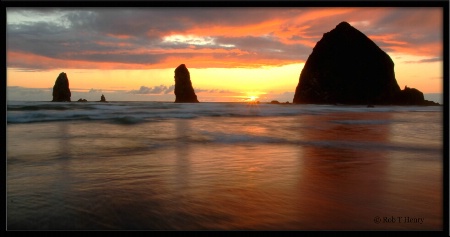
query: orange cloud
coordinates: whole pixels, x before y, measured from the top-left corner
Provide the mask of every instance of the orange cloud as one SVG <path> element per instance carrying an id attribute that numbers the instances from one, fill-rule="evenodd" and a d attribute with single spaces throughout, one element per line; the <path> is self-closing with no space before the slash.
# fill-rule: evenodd
<path id="1" fill-rule="evenodd" d="M 319 21 L 323 18 L 349 13 L 357 10 L 353 8 L 340 8 L 324 9 L 318 8 L 308 9 L 313 11 L 307 12 L 299 8 L 297 9 L 292 9 L 289 13 L 293 15 L 292 17 L 286 18 L 284 13 L 280 16 L 273 15 L 267 20 L 253 24 L 244 22 L 238 26 L 205 24 L 191 28 L 181 32 L 170 32 L 170 34 L 188 34 L 200 36 L 215 36 L 238 37 L 267 35 L 268 33 L 272 33 L 273 35 L 282 39 L 290 37 L 294 35 L 301 35 L 305 37 L 310 37 L 304 35 L 306 29 L 311 27 L 308 22 L 314 20 Z M 281 10 L 287 10 L 282 8 Z"/>
<path id="2" fill-rule="evenodd" d="M 147 65 L 131 64 L 120 63 L 100 62 L 95 62 L 95 64 L 89 61 L 77 60 L 56 59 L 37 55 L 33 54 L 10 51 L 7 54 L 7 67 L 11 68 L 26 69 L 31 68 L 36 70 L 59 69 L 76 69 L 74 68 L 83 69 L 97 69 L 101 70 L 110 69 L 145 69 L 149 67 Z"/>
<path id="3" fill-rule="evenodd" d="M 272 65 L 277 65 L 279 66 L 291 63 L 293 62 L 291 61 L 274 59 L 270 60 L 254 58 L 254 60 L 250 63 L 247 62 L 247 60 L 237 61 L 239 60 L 218 60 L 212 56 L 204 55 L 206 56 L 182 57 L 178 57 L 176 56 L 167 58 L 165 61 L 160 63 L 159 65 L 164 68 L 171 68 L 175 65 L 183 63 L 188 63 L 190 68 L 256 68 L 265 66 L 269 64 Z"/>
<path id="4" fill-rule="evenodd" d="M 423 44 L 413 47 L 409 44 L 401 45 L 388 46 L 388 49 L 396 53 L 418 56 L 428 56 L 430 55 L 441 56 L 443 51 L 443 47 L 441 44 L 427 43 L 428 44 Z"/>
<path id="5" fill-rule="evenodd" d="M 376 41 L 381 42 L 387 44 L 401 45 L 405 45 L 409 43 L 405 41 L 394 40 L 398 37 L 398 34 L 385 34 L 383 35 L 372 35 L 368 36 L 372 41 Z"/>
<path id="6" fill-rule="evenodd" d="M 130 35 L 120 34 L 116 34 L 108 33 L 107 36 L 108 36 L 119 39 L 129 39 L 134 37 Z"/>
<path id="7" fill-rule="evenodd" d="M 187 49 L 159 50 L 152 50 L 146 51 L 141 49 L 134 52 L 147 53 L 167 54 L 172 55 L 167 57 L 156 63 L 150 63 L 146 64 L 136 63 L 100 62 L 94 62 L 83 60 L 79 60 L 57 59 L 33 54 L 10 51 L 7 54 L 7 66 L 10 68 L 33 68 L 37 70 L 55 69 L 59 68 L 64 69 L 72 68 L 109 70 L 114 69 L 148 69 L 171 68 L 181 63 L 189 63 L 194 68 L 229 68 L 252 67 L 260 67 L 268 65 L 277 66 L 302 62 L 302 60 L 293 60 L 272 58 L 274 59 L 259 58 L 257 54 L 251 54 L 247 52 L 236 49 L 226 50 L 228 49 L 195 49 L 185 48 Z M 82 55 L 96 54 L 101 52 L 82 52 Z M 109 52 L 103 52 L 105 55 Z"/>

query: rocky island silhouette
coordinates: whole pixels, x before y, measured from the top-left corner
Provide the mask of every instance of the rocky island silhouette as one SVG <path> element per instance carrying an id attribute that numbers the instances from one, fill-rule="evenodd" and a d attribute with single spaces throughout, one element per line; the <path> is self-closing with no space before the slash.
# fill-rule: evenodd
<path id="1" fill-rule="evenodd" d="M 175 102 L 176 103 L 195 103 L 199 102 L 193 88 L 192 83 L 190 79 L 190 74 L 185 64 L 181 64 L 176 68 L 174 72 L 175 86 L 174 92 L 176 97 Z"/>
<path id="2" fill-rule="evenodd" d="M 395 77 L 394 64 L 389 55 L 382 50 L 370 39 L 364 34 L 346 22 L 341 22 L 336 28 L 324 34 L 321 40 L 317 42 L 306 62 L 301 72 L 298 84 L 296 88 L 293 103 L 302 104 L 362 104 L 371 106 L 375 104 L 384 105 L 440 105 L 434 102 L 425 100 L 422 92 L 416 89 L 405 86 L 404 91 L 400 89 Z"/>
<path id="3" fill-rule="evenodd" d="M 69 86 L 69 81 L 66 73 L 62 72 L 58 75 L 54 85 L 52 94 L 53 98 L 52 102 L 70 102 L 71 100 L 71 92 Z"/>
<path id="4" fill-rule="evenodd" d="M 101 98 L 99 102 L 107 102 L 105 96 L 102 94 Z"/>

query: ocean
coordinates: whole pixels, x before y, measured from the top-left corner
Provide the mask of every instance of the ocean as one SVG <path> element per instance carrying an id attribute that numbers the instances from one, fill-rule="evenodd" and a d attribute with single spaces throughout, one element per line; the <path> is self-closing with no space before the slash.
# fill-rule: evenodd
<path id="1" fill-rule="evenodd" d="M 377 106 L 370 108 L 363 106 L 309 105 L 247 103 L 205 103 L 183 104 L 168 102 L 29 102 L 7 101 L 6 149 L 6 205 L 7 230 L 443 230 L 443 106 Z"/>

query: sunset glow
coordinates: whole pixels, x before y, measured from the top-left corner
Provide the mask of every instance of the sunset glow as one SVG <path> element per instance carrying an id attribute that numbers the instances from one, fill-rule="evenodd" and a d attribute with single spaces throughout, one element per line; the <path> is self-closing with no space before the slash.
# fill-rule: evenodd
<path id="1" fill-rule="evenodd" d="M 396 78 L 400 87 L 414 87 L 425 93 L 443 93 L 443 8 L 389 8 L 385 7 L 369 8 L 301 8 L 152 8 L 60 8 L 7 8 L 7 72 L 8 100 L 51 100 L 51 90 L 59 73 L 66 72 L 68 76 L 73 100 L 80 98 L 96 101 L 103 92 L 109 100 L 127 100 L 174 101 L 174 68 L 185 63 L 189 71 L 194 89 L 200 101 L 269 101 L 273 100 L 291 101 L 302 69 L 313 49 L 324 33 L 331 31 L 342 21 L 347 21 L 370 38 L 394 60 Z"/>
<path id="2" fill-rule="evenodd" d="M 255 100 L 259 97 L 255 96 L 249 96 L 249 100 L 252 101 L 257 101 Z"/>

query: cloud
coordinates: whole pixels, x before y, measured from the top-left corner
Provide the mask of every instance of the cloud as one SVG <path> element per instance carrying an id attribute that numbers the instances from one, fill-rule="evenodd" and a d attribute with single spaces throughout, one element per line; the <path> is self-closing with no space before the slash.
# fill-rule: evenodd
<path id="1" fill-rule="evenodd" d="M 405 61 L 405 63 L 425 63 L 438 62 L 442 62 L 442 58 L 438 57 L 436 58 L 431 58 L 423 59 L 415 61 Z"/>
<path id="2" fill-rule="evenodd" d="M 87 92 L 90 93 L 102 93 L 102 90 L 98 89 L 94 89 L 92 88 Z"/>
<path id="3" fill-rule="evenodd" d="M 128 93 L 135 94 L 169 94 L 174 93 L 175 85 L 172 85 L 168 87 L 164 85 L 161 85 L 152 87 L 141 86 L 138 90 L 134 90 L 128 91 Z M 217 93 L 221 94 L 232 93 L 236 93 L 234 92 L 229 90 L 219 89 L 208 89 L 194 88 L 195 93 Z"/>
<path id="4" fill-rule="evenodd" d="M 52 8 L 47 9 L 35 8 L 7 8 L 6 42 L 7 46 L 7 67 L 30 71 L 58 68 L 128 69 L 169 68 L 181 61 L 187 61 L 195 67 L 258 67 L 262 65 L 280 65 L 305 62 L 313 47 L 321 38 L 323 34 L 331 30 L 342 21 L 348 21 L 372 39 L 386 52 L 400 52 L 429 57 L 438 57 L 442 50 L 442 12 L 437 8 L 240 8 L 71 8 L 64 9 Z"/>
<path id="5" fill-rule="evenodd" d="M 45 89 L 39 88 L 27 88 L 16 86 L 8 86 L 6 92 L 6 99 L 9 101 L 51 101 L 52 99 L 52 88 Z"/>
<path id="6" fill-rule="evenodd" d="M 71 88 L 72 95 L 71 97 L 72 101 L 76 101 L 80 98 L 86 99 L 89 101 L 98 101 L 103 93 L 108 101 L 173 101 L 175 95 L 167 94 L 132 94 L 126 91 L 120 90 L 103 91 L 94 89 L 88 90 L 83 89 L 79 90 L 75 88 Z M 7 101 L 45 101 L 50 102 L 52 99 L 52 88 L 45 89 L 43 88 L 28 88 L 16 86 L 7 86 L 6 89 Z"/>
<path id="7" fill-rule="evenodd" d="M 164 90 L 164 94 L 168 94 L 174 92 L 175 85 L 172 85 L 168 87 L 168 88 Z"/>
<path id="8" fill-rule="evenodd" d="M 136 94 L 168 94 L 174 91 L 174 85 L 168 87 L 163 85 L 161 85 L 159 86 L 151 87 L 141 86 L 139 90 L 132 90 L 127 93 Z"/>
<path id="9" fill-rule="evenodd" d="M 218 89 L 195 89 L 193 90 L 197 93 L 211 93 L 228 94 L 235 94 L 236 92 L 230 90 Z"/>

